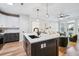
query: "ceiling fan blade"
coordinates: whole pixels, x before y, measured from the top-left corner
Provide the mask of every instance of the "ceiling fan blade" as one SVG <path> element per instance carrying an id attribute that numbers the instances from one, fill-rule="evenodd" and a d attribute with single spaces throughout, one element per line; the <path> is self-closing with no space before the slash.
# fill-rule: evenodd
<path id="1" fill-rule="evenodd" d="M 58 18 L 64 18 L 69 16 L 71 15 L 62 15 L 58 16 Z"/>

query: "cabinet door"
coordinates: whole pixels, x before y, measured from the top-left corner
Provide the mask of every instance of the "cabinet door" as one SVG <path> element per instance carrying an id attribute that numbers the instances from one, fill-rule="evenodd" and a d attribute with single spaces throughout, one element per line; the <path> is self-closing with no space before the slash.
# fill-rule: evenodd
<path id="1" fill-rule="evenodd" d="M 4 42 L 8 42 L 10 39 L 9 35 L 7 34 L 5 34 L 4 37 Z"/>
<path id="2" fill-rule="evenodd" d="M 9 27 L 14 28 L 12 27 L 16 28 L 19 27 L 19 18 L 15 17 L 4 16 L 6 17 L 5 22 L 5 26 L 7 27 Z M 7 19 L 7 20 L 6 21 L 6 19 Z"/>
<path id="3" fill-rule="evenodd" d="M 31 49 L 31 55 L 34 56 L 41 56 L 42 55 L 41 50 L 41 45 L 40 47 L 41 43 L 42 42 L 40 42 L 32 44 Z"/>
<path id="4" fill-rule="evenodd" d="M 25 36 L 24 37 L 23 44 L 24 42 L 23 46 L 25 51 L 27 55 L 27 56 L 31 56 L 31 45 Z"/>
<path id="5" fill-rule="evenodd" d="M 8 42 L 19 41 L 19 33 L 7 33 L 4 35 L 5 39 L 4 42 Z"/>
<path id="6" fill-rule="evenodd" d="M 55 56 L 59 53 L 57 53 L 58 48 L 57 47 L 57 43 L 56 39 L 51 39 L 53 40 L 46 41 L 46 48 L 45 52 L 46 50 L 45 54 L 48 56 Z"/>
<path id="7" fill-rule="evenodd" d="M 57 43 L 57 39 L 53 39 L 45 41 L 32 44 L 31 50 L 32 49 L 31 51 L 33 52 L 31 52 L 33 56 L 57 56 L 58 54 L 58 49 L 57 45 L 58 47 Z M 40 46 L 43 45 L 43 47 Z M 44 46 L 44 44 L 45 44 L 45 45 Z"/>
<path id="8" fill-rule="evenodd" d="M 3 44 L 3 38 L 0 37 L 0 44 Z"/>

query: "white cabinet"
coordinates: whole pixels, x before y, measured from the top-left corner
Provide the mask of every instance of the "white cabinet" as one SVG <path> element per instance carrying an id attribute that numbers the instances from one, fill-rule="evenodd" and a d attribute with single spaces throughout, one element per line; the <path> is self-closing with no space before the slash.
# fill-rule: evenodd
<path id="1" fill-rule="evenodd" d="M 6 20 L 5 21 L 6 27 L 12 28 L 16 28 L 19 27 L 19 18 L 15 17 L 12 17 L 6 16 Z"/>
<path id="2" fill-rule="evenodd" d="M 5 16 L 0 14 L 0 27 L 4 27 L 5 25 L 5 20 L 6 20 Z"/>
<path id="3" fill-rule="evenodd" d="M 13 17 L 0 14 L 0 27 L 3 28 L 5 33 L 15 33 L 19 32 L 19 18 L 17 17 Z"/>
<path id="4" fill-rule="evenodd" d="M 11 28 L 18 28 L 19 26 L 19 18 L 17 17 L 13 17 L 0 14 L 0 27 Z"/>

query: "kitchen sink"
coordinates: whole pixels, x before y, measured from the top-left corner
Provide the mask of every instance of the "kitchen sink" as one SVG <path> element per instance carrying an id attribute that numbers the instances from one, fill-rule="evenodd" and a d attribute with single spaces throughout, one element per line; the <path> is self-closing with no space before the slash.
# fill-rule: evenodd
<path id="1" fill-rule="evenodd" d="M 38 38 L 40 37 L 33 35 L 29 35 L 29 36 L 31 39 Z"/>

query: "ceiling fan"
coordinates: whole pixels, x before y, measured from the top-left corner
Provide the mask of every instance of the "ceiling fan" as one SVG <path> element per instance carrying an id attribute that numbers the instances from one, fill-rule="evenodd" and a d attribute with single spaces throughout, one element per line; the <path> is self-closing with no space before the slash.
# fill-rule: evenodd
<path id="1" fill-rule="evenodd" d="M 65 18 L 70 16 L 71 15 L 67 15 L 63 13 L 60 13 L 58 16 L 58 18 Z"/>

